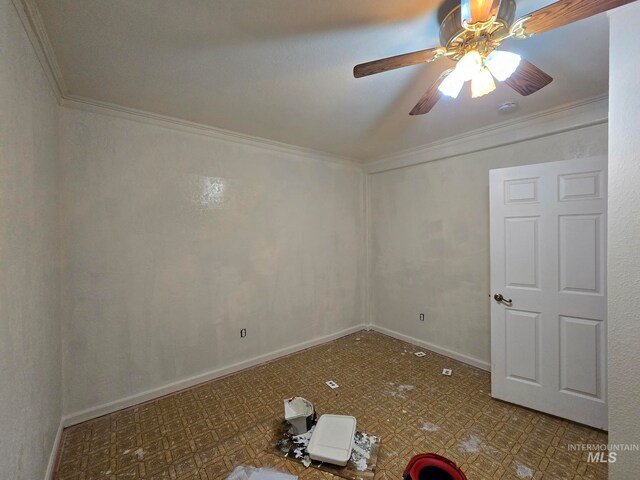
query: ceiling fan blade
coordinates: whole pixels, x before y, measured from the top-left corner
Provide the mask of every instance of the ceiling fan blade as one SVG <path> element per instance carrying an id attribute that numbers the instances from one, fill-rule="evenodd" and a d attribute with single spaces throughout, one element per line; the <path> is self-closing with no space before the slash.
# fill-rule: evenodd
<path id="1" fill-rule="evenodd" d="M 517 20 L 513 25 L 511 30 L 514 37 L 519 38 L 524 38 L 566 25 L 592 16 L 626 4 L 631 3 L 636 0 L 561 0 L 535 11 Z"/>
<path id="2" fill-rule="evenodd" d="M 446 50 L 442 46 L 410 53 L 404 54 L 377 60 L 361 64 L 355 66 L 353 72 L 355 78 L 359 78 L 399 68 L 433 61 L 439 58 L 445 54 Z"/>
<path id="3" fill-rule="evenodd" d="M 520 64 L 516 71 L 508 78 L 504 82 L 514 90 L 521 95 L 526 96 L 536 92 L 549 84 L 553 81 L 553 78 L 528 61 L 522 59 Z"/>
<path id="4" fill-rule="evenodd" d="M 444 80 L 454 69 L 449 69 L 442 73 L 430 88 L 425 93 L 419 101 L 410 112 L 412 116 L 425 114 L 431 111 L 431 110 L 440 99 L 442 95 L 438 88 Z"/>

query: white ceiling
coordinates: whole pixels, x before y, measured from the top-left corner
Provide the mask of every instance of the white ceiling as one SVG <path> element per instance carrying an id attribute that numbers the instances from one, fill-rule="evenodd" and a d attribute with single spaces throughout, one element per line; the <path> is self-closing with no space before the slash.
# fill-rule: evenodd
<path id="1" fill-rule="evenodd" d="M 525 99 L 503 84 L 493 94 L 473 101 L 467 92 L 456 100 L 444 99 L 427 116 L 411 117 L 407 113 L 450 61 L 444 60 L 354 80 L 351 69 L 357 63 L 439 45 L 436 12 L 440 2 L 433 0 L 48 0 L 36 0 L 62 72 L 68 93 L 357 159 L 365 160 L 424 144 L 492 124 L 607 92 L 608 86 L 608 23 L 605 14 L 523 41 L 508 40 L 503 48 L 517 52 L 554 77 L 553 84 Z M 518 4 L 518 16 L 552 2 L 548 0 L 521 0 Z M 519 110 L 509 118 L 497 113 L 497 106 L 507 100 L 518 100 Z"/>

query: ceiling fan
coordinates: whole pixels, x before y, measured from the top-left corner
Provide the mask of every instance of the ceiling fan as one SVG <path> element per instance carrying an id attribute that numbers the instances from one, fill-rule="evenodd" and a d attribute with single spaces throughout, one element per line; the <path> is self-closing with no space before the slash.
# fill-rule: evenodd
<path id="1" fill-rule="evenodd" d="M 444 71 L 411 111 L 409 115 L 419 115 L 428 113 L 443 95 L 456 98 L 460 92 L 465 82 L 470 81 L 472 97 L 476 98 L 492 92 L 496 88 L 494 79 L 505 83 L 518 93 L 524 96 L 532 94 L 552 82 L 552 77 L 518 55 L 498 49 L 501 43 L 508 38 L 524 39 L 589 17 L 632 2 L 636 0 L 560 0 L 515 20 L 516 0 L 462 0 L 443 19 L 440 26 L 440 39 L 442 46 L 368 62 L 354 66 L 354 77 L 359 78 L 395 69 L 422 63 L 428 63 L 446 57 L 457 62 L 455 68 Z"/>

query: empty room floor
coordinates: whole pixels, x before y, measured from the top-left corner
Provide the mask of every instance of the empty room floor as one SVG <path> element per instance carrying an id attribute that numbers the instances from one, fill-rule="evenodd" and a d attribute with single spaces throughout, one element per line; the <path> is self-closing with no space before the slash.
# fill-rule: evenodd
<path id="1" fill-rule="evenodd" d="M 317 414 L 330 413 L 356 416 L 358 430 L 382 438 L 375 479 L 401 479 L 404 468 L 414 453 L 433 452 L 447 456 L 461 466 L 470 480 L 491 479 L 607 479 L 607 464 L 587 463 L 587 452 L 568 451 L 567 445 L 579 443 L 607 443 L 607 433 L 490 398 L 490 373 L 432 353 L 420 358 L 413 355 L 420 348 L 378 333 L 362 331 L 320 346 L 149 402 L 65 429 L 56 480 L 121 479 L 147 479 L 212 480 L 225 478 L 236 465 L 268 466 L 306 478 L 328 478 L 334 476 L 278 456 L 271 445 L 283 419 L 282 400 L 297 394 L 315 403 Z M 334 380 L 340 387 L 334 390 L 325 385 L 326 380 Z M 453 368 L 452 377 L 442 376 L 442 368 Z"/>

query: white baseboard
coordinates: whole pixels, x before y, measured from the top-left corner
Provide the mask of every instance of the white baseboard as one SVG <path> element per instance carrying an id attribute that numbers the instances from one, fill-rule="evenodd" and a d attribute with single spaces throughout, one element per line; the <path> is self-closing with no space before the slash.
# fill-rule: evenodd
<path id="1" fill-rule="evenodd" d="M 484 361 L 477 358 L 456 352 L 447 348 L 437 346 L 428 342 L 416 339 L 412 337 L 375 325 L 371 325 L 370 328 L 375 331 L 423 348 L 459 361 L 464 363 L 487 371 L 491 371 L 490 363 Z"/>
<path id="2" fill-rule="evenodd" d="M 174 382 L 161 387 L 148 390 L 143 392 L 64 416 L 62 420 L 63 427 L 67 427 L 104 415 L 164 396 L 248 368 L 315 346 L 325 343 L 362 330 L 366 328 L 365 324 L 360 324 L 335 333 L 320 337 L 262 355 L 247 360 Z"/>
<path id="3" fill-rule="evenodd" d="M 57 461 L 59 448 L 61 444 L 61 439 L 64 426 L 63 424 L 63 420 L 61 419 L 57 430 L 55 438 L 53 443 L 46 470 L 44 480 L 53 480 L 54 475 Z"/>

